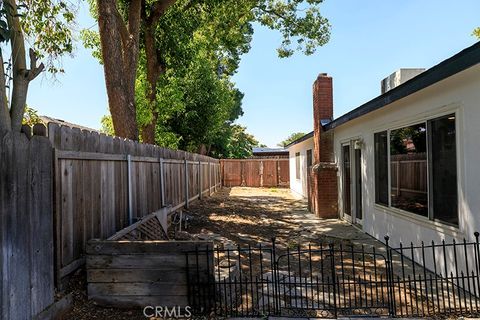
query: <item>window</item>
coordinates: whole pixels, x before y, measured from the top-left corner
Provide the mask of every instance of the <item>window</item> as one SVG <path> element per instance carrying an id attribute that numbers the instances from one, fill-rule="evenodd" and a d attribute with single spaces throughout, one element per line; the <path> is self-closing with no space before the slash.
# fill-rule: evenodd
<path id="1" fill-rule="evenodd" d="M 375 202 L 378 204 L 389 205 L 388 196 L 388 137 L 387 130 L 379 133 L 375 133 L 374 137 L 375 159 Z"/>
<path id="2" fill-rule="evenodd" d="M 458 208 L 457 185 L 456 141 L 455 114 L 430 121 L 429 127 L 431 134 L 430 140 L 431 150 L 431 184 L 434 218 L 454 225 L 458 225 Z"/>
<path id="3" fill-rule="evenodd" d="M 308 149 L 306 153 L 307 157 L 307 168 L 311 167 L 313 163 L 312 153 L 312 149 Z"/>
<path id="4" fill-rule="evenodd" d="M 374 137 L 375 147 L 375 203 L 393 207 L 449 224 L 458 225 L 457 165 L 456 160 L 456 138 L 455 115 L 451 114 L 446 116 L 430 120 L 429 121 L 392 130 L 375 133 Z"/>
<path id="5" fill-rule="evenodd" d="M 343 168 L 343 210 L 345 214 L 351 215 L 351 175 L 350 152 L 350 145 L 342 145 Z"/>
<path id="6" fill-rule="evenodd" d="M 296 179 L 300 179 L 300 152 L 296 152 L 298 153 L 295 153 L 295 163 L 296 175 Z"/>
<path id="7" fill-rule="evenodd" d="M 391 206 L 427 217 L 428 217 L 427 168 L 426 137 L 426 124 L 422 123 L 390 131 L 390 150 Z"/>

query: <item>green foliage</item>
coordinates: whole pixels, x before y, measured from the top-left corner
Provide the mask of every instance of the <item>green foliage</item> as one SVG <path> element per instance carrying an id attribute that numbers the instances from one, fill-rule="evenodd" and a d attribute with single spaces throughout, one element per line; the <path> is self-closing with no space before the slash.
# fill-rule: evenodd
<path id="1" fill-rule="evenodd" d="M 399 154 L 404 154 L 408 153 L 407 147 L 407 143 L 411 142 L 415 148 L 415 152 L 426 152 L 426 129 L 424 124 L 420 124 L 402 128 L 396 130 L 392 130 L 390 134 L 390 147 L 392 155 Z"/>
<path id="2" fill-rule="evenodd" d="M 40 123 L 44 123 L 38 115 L 38 111 L 33 108 L 26 106 L 23 119 L 22 121 L 22 125 L 27 125 L 31 127 L 32 127 L 36 124 Z"/>
<path id="3" fill-rule="evenodd" d="M 157 83 L 156 100 L 152 103 L 148 98 L 150 94 L 150 86 L 147 79 L 146 53 L 142 39 L 135 91 L 138 124 L 141 129 L 149 124 L 154 117 L 154 113 L 158 114 L 155 133 L 156 143 L 162 146 L 182 149 L 197 152 L 203 149 L 218 157 L 248 157 L 251 153 L 251 147 L 258 144 L 254 137 L 246 133 L 245 128 L 232 124 L 243 114 L 242 107 L 243 93 L 236 89 L 231 77 L 237 72 L 242 54 L 249 52 L 253 34 L 252 23 L 258 23 L 266 27 L 280 32 L 283 39 L 278 51 L 279 57 L 289 57 L 297 50 L 308 55 L 313 53 L 315 49 L 328 41 L 330 33 L 330 24 L 320 13 L 321 0 L 178 0 L 163 15 L 155 26 L 155 46 L 162 73 Z M 81 32 L 85 47 L 92 49 L 95 57 L 100 58 L 100 43 L 98 35 L 95 31 L 88 30 Z M 157 0 L 144 1 L 144 16 L 149 16 Z M 126 18 L 126 0 L 118 0 L 119 13 Z M 92 16 L 97 17 L 96 1 L 89 0 Z M 148 21 L 143 21 L 144 27 Z"/>
<path id="4" fill-rule="evenodd" d="M 225 126 L 220 135 L 218 135 L 212 146 L 211 155 L 217 158 L 247 158 L 252 156 L 252 148 L 260 145 L 253 135 L 247 133 L 245 127 L 236 124 L 229 126 Z"/>
<path id="5" fill-rule="evenodd" d="M 183 95 L 181 102 L 183 106 L 182 110 L 178 110 L 166 123 L 175 132 L 182 137 L 179 147 L 184 150 L 195 152 L 203 145 L 210 146 L 223 128 L 227 121 L 232 121 L 232 114 L 235 114 L 239 103 L 236 99 L 237 95 L 231 83 L 226 79 L 219 78 L 211 61 L 204 54 L 200 53 L 190 65 L 184 77 L 180 78 Z"/>
<path id="6" fill-rule="evenodd" d="M 96 31 L 88 29 L 84 29 L 80 31 L 80 38 L 82 41 L 85 48 L 92 50 L 92 56 L 99 61 L 100 64 L 103 64 L 100 47 L 101 49 L 100 38 L 99 33 Z"/>
<path id="7" fill-rule="evenodd" d="M 113 123 L 111 115 L 106 115 L 102 117 L 101 122 L 101 126 L 100 132 L 101 132 L 107 135 L 113 136 L 114 134 L 114 130 Z"/>
<path id="8" fill-rule="evenodd" d="M 480 39 L 480 27 L 479 27 L 475 29 L 474 28 L 473 35 L 479 39 Z"/>
<path id="9" fill-rule="evenodd" d="M 72 29 L 75 24 L 75 19 L 76 7 L 72 5 L 70 1 L 54 0 L 33 1 L 31 0 L 18 0 L 17 4 L 24 34 L 28 43 L 35 51 L 38 58 L 44 62 L 47 71 L 53 74 L 58 73 L 63 73 L 64 71 L 61 65 L 60 57 L 65 54 L 71 54 L 73 51 L 73 40 Z"/>
<path id="10" fill-rule="evenodd" d="M 73 50 L 73 43 L 72 28 L 75 23 L 75 13 L 76 8 L 66 1 L 54 0 L 33 1 L 31 0 L 17 0 L 18 16 L 21 22 L 24 35 L 29 46 L 34 49 L 38 59 L 42 60 L 46 66 L 46 70 L 52 74 L 64 72 L 59 59 L 63 54 L 71 54 Z M 7 3 L 2 1 L 0 4 L 0 43 L 10 41 L 11 32 L 10 27 L 7 22 Z M 8 59 L 3 60 L 8 61 Z"/>
<path id="11" fill-rule="evenodd" d="M 327 19 L 322 16 L 319 6 L 324 0 L 268 0 L 264 1 L 255 1 L 253 9 L 255 20 L 268 28 L 280 31 L 283 39 L 281 45 L 277 50 L 280 57 L 289 57 L 296 51 L 300 51 L 307 55 L 313 54 L 318 46 L 322 46 L 328 42 L 330 37 L 330 25 Z"/>
<path id="12" fill-rule="evenodd" d="M 287 145 L 296 140 L 304 136 L 306 134 L 302 132 L 295 132 L 297 133 L 293 133 L 290 135 L 284 140 L 277 144 L 278 146 L 283 147 L 287 146 Z"/>

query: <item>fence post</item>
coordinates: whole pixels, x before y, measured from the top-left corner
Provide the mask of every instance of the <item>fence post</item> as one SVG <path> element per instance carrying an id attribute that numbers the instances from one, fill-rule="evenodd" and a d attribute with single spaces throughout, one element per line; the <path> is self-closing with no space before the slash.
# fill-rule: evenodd
<path id="1" fill-rule="evenodd" d="M 209 194 L 211 197 L 212 192 L 211 189 L 212 185 L 211 187 L 212 182 L 211 179 L 212 181 L 211 176 L 211 162 L 208 162 L 208 166 L 209 170 L 208 169 L 209 177 Z"/>
<path id="2" fill-rule="evenodd" d="M 272 276 L 273 287 L 272 289 L 273 293 L 274 309 L 275 315 L 280 310 L 279 303 L 278 299 L 279 299 L 278 289 L 277 286 L 279 281 L 277 271 L 276 248 L 276 238 L 272 236 L 272 252 L 271 256 Z"/>
<path id="3" fill-rule="evenodd" d="M 199 189 L 199 199 L 202 199 L 203 197 L 203 189 L 202 169 L 202 165 L 201 161 L 198 161 L 199 168 L 198 171 L 199 179 L 198 177 Z"/>
<path id="4" fill-rule="evenodd" d="M 223 187 L 224 185 L 224 161 L 220 160 L 219 161 L 219 166 L 220 166 L 219 170 L 220 174 L 219 172 L 220 178 L 219 176 L 220 180 L 220 187 Z"/>
<path id="5" fill-rule="evenodd" d="M 184 164 L 184 172 L 185 190 L 185 208 L 187 208 L 188 210 L 189 204 L 189 194 L 188 190 L 189 188 L 188 183 L 189 185 L 188 172 L 188 161 L 185 157 Z M 181 226 L 181 223 L 180 224 Z"/>
<path id="6" fill-rule="evenodd" d="M 127 178 L 128 184 L 127 182 L 128 198 L 128 211 L 129 225 L 133 224 L 133 213 L 132 192 L 132 169 L 131 167 L 132 163 L 131 156 L 129 153 L 127 156 Z"/>
<path id="7" fill-rule="evenodd" d="M 217 178 L 218 170 L 216 162 L 214 165 L 214 192 L 217 192 Z"/>
<path id="8" fill-rule="evenodd" d="M 395 317 L 395 307 L 393 285 L 393 281 L 394 277 L 393 272 L 393 267 L 391 254 L 391 250 L 389 244 L 389 236 L 387 235 L 383 238 L 385 239 L 386 253 L 386 270 L 387 294 L 389 310 L 389 316 L 393 317 L 394 315 Z"/>
<path id="9" fill-rule="evenodd" d="M 480 294 L 480 254 L 479 239 L 480 233 L 476 231 L 474 232 L 475 240 L 475 268 L 477 280 L 477 285 L 478 291 Z"/>
<path id="10" fill-rule="evenodd" d="M 335 244 L 331 243 L 329 244 L 329 248 L 331 259 L 331 267 L 333 292 L 334 308 L 334 318 L 337 318 L 338 313 L 337 306 L 337 287 L 336 278 L 335 259 L 334 245 Z"/>
<path id="11" fill-rule="evenodd" d="M 160 169 L 160 177 L 161 197 L 161 206 L 164 207 L 166 206 L 165 201 L 165 193 L 164 174 L 164 159 L 162 158 L 159 159 Z"/>

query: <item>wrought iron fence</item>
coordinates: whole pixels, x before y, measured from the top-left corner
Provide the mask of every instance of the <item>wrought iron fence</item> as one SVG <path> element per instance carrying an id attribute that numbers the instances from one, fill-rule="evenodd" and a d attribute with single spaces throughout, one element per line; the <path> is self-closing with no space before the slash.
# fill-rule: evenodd
<path id="1" fill-rule="evenodd" d="M 187 253 L 190 303 L 195 313 L 222 316 L 263 316 L 268 315 L 318 317 L 329 317 L 361 315 L 416 317 L 421 316 L 452 315 L 470 315 L 479 313 L 480 285 L 480 267 L 479 234 L 475 232 L 475 238 L 471 241 L 434 243 L 392 247 L 389 238 L 385 236 L 385 245 L 381 247 L 358 246 L 348 243 L 310 243 L 306 245 L 289 246 L 276 243 L 274 238 L 269 245 L 238 247 L 217 247 L 213 249 Z M 208 259 L 209 271 L 195 269 L 191 261 Z"/>

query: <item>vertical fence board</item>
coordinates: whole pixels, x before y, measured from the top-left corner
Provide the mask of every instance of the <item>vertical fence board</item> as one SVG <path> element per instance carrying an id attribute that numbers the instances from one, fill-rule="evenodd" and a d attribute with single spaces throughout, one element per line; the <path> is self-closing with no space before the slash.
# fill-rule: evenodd
<path id="1" fill-rule="evenodd" d="M 14 156 L 13 157 L 14 163 L 10 164 L 14 175 L 15 182 L 14 189 L 14 209 L 6 220 L 11 222 L 9 229 L 11 236 L 11 255 L 8 259 L 8 270 L 10 278 L 9 298 L 11 307 L 8 319 L 18 317 L 26 319 L 31 313 L 31 298 L 29 284 L 29 273 L 30 259 L 28 254 L 30 237 L 24 232 L 28 229 L 29 221 L 28 211 L 27 205 L 29 194 L 27 178 L 29 174 L 28 147 L 29 144 L 26 136 L 14 134 L 15 147 L 13 149 Z"/>
<path id="2" fill-rule="evenodd" d="M 60 173 L 62 177 L 61 186 L 61 227 L 62 245 L 61 249 L 62 253 L 62 267 L 66 266 L 65 261 L 73 262 L 74 241 L 73 218 L 73 196 L 72 189 L 73 191 L 72 182 L 73 178 L 72 167 L 72 160 L 60 160 Z"/>
<path id="3" fill-rule="evenodd" d="M 0 304 L 0 319 L 30 319 L 52 303 L 54 298 L 53 251 L 52 198 L 52 151 L 50 143 L 46 138 L 35 136 L 29 140 L 23 133 L 0 133 L 0 202 Z M 55 135 L 56 128 L 52 128 L 52 135 Z"/>
<path id="4" fill-rule="evenodd" d="M 264 159 L 222 159 L 219 164 L 215 164 L 216 169 L 214 178 L 216 183 L 222 183 L 223 186 L 230 187 L 238 186 L 255 187 L 289 187 L 289 159 L 281 158 L 266 158 Z"/>
<path id="5" fill-rule="evenodd" d="M 30 275 L 31 279 L 30 289 L 32 298 L 32 314 L 38 314 L 52 303 L 53 299 L 52 293 L 54 292 L 54 277 L 52 264 L 54 260 L 53 253 L 53 238 L 52 227 L 53 223 L 52 188 L 52 151 L 49 141 L 44 137 L 34 136 L 31 140 L 30 146 L 31 176 L 30 180 L 32 196 L 30 200 L 31 211 L 30 220 L 30 229 L 35 235 L 31 245 L 30 253 L 31 259 Z"/>
<path id="6" fill-rule="evenodd" d="M 81 222 L 84 221 L 84 216 L 83 203 L 84 199 L 83 192 L 83 165 L 81 161 L 74 160 L 76 161 L 72 161 L 72 173 L 73 203 L 72 207 L 73 213 L 73 239 L 79 239 L 79 241 L 74 241 L 73 250 L 73 256 L 76 257 L 80 256 L 82 252 L 82 249 L 85 245 L 84 228 L 84 224 Z"/>

